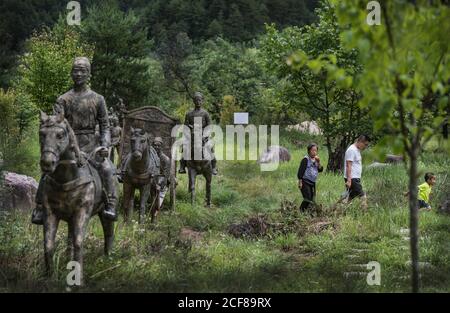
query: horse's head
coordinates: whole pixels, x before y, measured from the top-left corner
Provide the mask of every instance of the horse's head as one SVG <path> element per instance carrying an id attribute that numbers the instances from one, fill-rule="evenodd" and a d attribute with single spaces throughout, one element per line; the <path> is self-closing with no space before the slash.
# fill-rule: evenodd
<path id="1" fill-rule="evenodd" d="M 60 159 L 61 154 L 66 151 L 70 144 L 69 131 L 67 128 L 67 124 L 62 113 L 55 115 L 48 115 L 41 111 L 40 122 L 39 139 L 40 143 L 41 153 L 40 165 L 41 169 L 44 173 L 52 173 L 56 168 Z"/>
<path id="2" fill-rule="evenodd" d="M 148 149 L 148 137 L 144 129 L 134 128 L 132 126 L 131 131 L 131 149 L 132 157 L 137 160 L 141 160 L 144 152 Z"/>

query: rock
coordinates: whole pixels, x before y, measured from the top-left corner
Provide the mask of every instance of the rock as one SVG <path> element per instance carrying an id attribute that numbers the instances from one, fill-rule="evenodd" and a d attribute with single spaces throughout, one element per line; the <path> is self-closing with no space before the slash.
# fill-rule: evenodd
<path id="1" fill-rule="evenodd" d="M 228 233 L 237 238 L 254 238 L 262 236 L 265 236 L 268 230 L 269 226 L 267 219 L 265 215 L 259 215 L 248 218 L 249 219 L 241 223 L 231 224 L 228 228 Z"/>
<path id="2" fill-rule="evenodd" d="M 386 154 L 385 162 L 388 163 L 395 164 L 402 163 L 403 161 L 403 156 L 401 156 L 390 154 Z"/>
<path id="3" fill-rule="evenodd" d="M 191 241 L 195 242 L 200 241 L 203 237 L 204 234 L 201 232 L 195 231 L 189 228 L 182 228 L 179 236 L 181 240 L 186 241 Z"/>
<path id="4" fill-rule="evenodd" d="M 438 212 L 446 214 L 450 214 L 450 199 L 448 199 L 444 201 L 438 208 Z"/>
<path id="5" fill-rule="evenodd" d="M 34 178 L 23 175 L 18 174 L 11 172 L 4 172 L 3 175 L 2 181 L 0 184 L 1 187 L 0 192 L 0 210 L 6 210 L 10 211 L 13 210 L 28 211 L 32 210 L 35 206 L 35 197 L 38 185 L 38 184 Z"/>
<path id="6" fill-rule="evenodd" d="M 329 221 L 320 221 L 308 227 L 309 232 L 311 232 L 315 234 L 318 234 L 325 230 L 329 228 L 334 228 L 334 226 L 333 222 Z"/>
<path id="7" fill-rule="evenodd" d="M 290 125 L 286 127 L 286 130 L 291 131 L 291 130 L 295 130 L 302 133 L 307 133 L 311 135 L 321 135 L 323 131 L 319 128 L 318 124 L 314 121 L 305 121 L 301 123 L 294 125 Z"/>
<path id="8" fill-rule="evenodd" d="M 435 267 L 430 263 L 428 262 L 418 262 L 418 265 L 419 269 L 431 269 Z M 408 267 L 410 267 L 412 264 L 412 262 L 410 261 L 408 261 L 404 264 Z"/>
<path id="9" fill-rule="evenodd" d="M 401 156 L 390 154 L 386 154 L 384 161 L 385 162 L 374 162 L 367 167 L 370 168 L 382 168 L 395 164 L 399 164 L 403 162 L 403 157 Z"/>
<path id="10" fill-rule="evenodd" d="M 276 160 L 277 154 L 278 156 L 278 161 L 281 162 L 286 162 L 290 161 L 291 157 L 289 151 L 285 148 L 281 146 L 269 146 L 265 152 L 263 153 L 258 161 L 258 163 L 274 163 Z"/>
<path id="11" fill-rule="evenodd" d="M 368 168 L 383 168 L 388 166 L 391 165 L 387 163 L 373 162 L 372 164 L 368 165 Z"/>
<path id="12" fill-rule="evenodd" d="M 354 248 L 350 249 L 352 252 L 359 253 L 365 253 L 369 251 L 369 249 L 359 249 Z"/>

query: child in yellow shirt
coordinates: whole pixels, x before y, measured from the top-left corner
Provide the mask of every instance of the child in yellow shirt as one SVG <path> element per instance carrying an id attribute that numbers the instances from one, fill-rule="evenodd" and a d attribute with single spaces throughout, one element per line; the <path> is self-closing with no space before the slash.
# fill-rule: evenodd
<path id="1" fill-rule="evenodd" d="M 432 186 L 436 183 L 436 176 L 432 173 L 426 173 L 424 177 L 425 181 L 424 183 L 418 186 L 418 195 L 419 209 L 425 208 L 427 210 L 431 210 L 431 205 L 430 207 L 429 200 L 430 194 L 432 190 Z"/>

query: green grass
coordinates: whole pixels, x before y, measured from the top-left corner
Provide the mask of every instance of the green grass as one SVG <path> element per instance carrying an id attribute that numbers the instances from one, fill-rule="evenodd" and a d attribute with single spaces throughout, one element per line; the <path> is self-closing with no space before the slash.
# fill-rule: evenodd
<path id="1" fill-rule="evenodd" d="M 369 208 L 366 213 L 361 210 L 358 201 L 336 211 L 330 209 L 344 189 L 342 176 L 329 173 L 321 174 L 317 184 L 317 202 L 322 205 L 323 213 L 315 217 L 297 211 L 301 199 L 297 186 L 296 173 L 300 159 L 305 153 L 305 146 L 311 138 L 285 133 L 280 143 L 290 149 L 293 159 L 273 172 L 261 172 L 255 161 L 219 161 L 219 175 L 213 178 L 211 209 L 203 207 L 204 181 L 202 177 L 197 181 L 198 198 L 193 208 L 189 203 L 186 175 L 179 175 L 176 212 L 164 211 L 155 225 L 148 222 L 139 226 L 135 221 L 126 226 L 121 219 L 116 224 L 116 238 L 113 253 L 108 258 L 102 255 L 103 238 L 100 224 L 97 218 L 91 220 L 85 243 L 85 269 L 86 285 L 82 291 L 192 292 L 410 292 L 409 272 L 409 242 L 403 239 L 399 229 L 408 228 L 409 217 L 406 198 L 402 195 L 406 188 L 408 179 L 404 166 L 363 170 L 363 185 L 369 196 Z M 57 269 L 54 277 L 50 279 L 43 277 L 43 237 L 41 227 L 29 224 L 29 213 L 0 214 L 0 292 L 30 291 L 41 292 L 66 290 L 65 281 L 67 260 L 65 250 L 66 226 L 63 222 L 58 232 L 58 246 L 55 258 Z M 420 213 L 420 257 L 422 262 L 429 262 L 432 267 L 421 270 L 421 290 L 428 292 L 450 292 L 450 217 L 432 211 Z M 436 209 L 438 199 L 448 192 L 448 170 L 450 163 L 449 156 L 436 152 L 426 152 L 420 164 L 420 170 L 434 171 L 439 176 L 432 205 Z M 248 238 L 236 238 L 229 234 L 230 225 L 244 222 L 254 216 L 261 216 L 270 226 L 264 235 Z M 364 264 L 375 260 L 381 264 L 381 286 L 368 286 L 366 276 L 345 278 L 343 273 L 352 271 L 352 263 Z M 201 233 L 201 240 L 186 239 L 179 234 L 185 228 Z M 325 148 L 318 151 L 326 165 Z M 300 147 L 293 144 L 299 140 L 303 143 Z"/>

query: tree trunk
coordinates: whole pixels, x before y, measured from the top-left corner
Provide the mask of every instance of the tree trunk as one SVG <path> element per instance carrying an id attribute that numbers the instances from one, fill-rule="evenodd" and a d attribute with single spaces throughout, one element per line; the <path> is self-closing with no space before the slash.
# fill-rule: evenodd
<path id="1" fill-rule="evenodd" d="M 449 124 L 448 122 L 444 124 L 443 127 L 442 131 L 443 137 L 444 139 L 448 139 L 449 137 Z"/>
<path id="2" fill-rule="evenodd" d="M 412 274 L 412 292 L 416 293 L 419 292 L 419 252 L 418 241 L 419 237 L 418 226 L 418 191 L 417 187 L 418 177 L 417 168 L 418 148 L 412 148 L 413 150 L 410 156 L 409 179 L 409 199 L 410 221 L 410 246 L 411 252 Z"/>
<path id="3" fill-rule="evenodd" d="M 343 170 L 345 151 L 347 144 L 346 140 L 343 139 L 339 144 L 334 150 L 332 149 L 330 141 L 328 139 L 327 142 L 328 153 L 329 159 L 328 157 L 327 171 L 332 172 L 342 172 Z"/>

